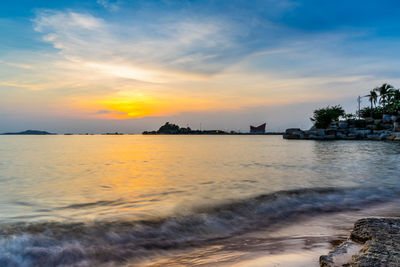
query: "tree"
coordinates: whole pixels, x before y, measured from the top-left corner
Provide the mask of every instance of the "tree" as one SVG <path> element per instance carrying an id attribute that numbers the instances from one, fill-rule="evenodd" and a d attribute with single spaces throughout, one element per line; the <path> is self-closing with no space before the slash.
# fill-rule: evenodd
<path id="1" fill-rule="evenodd" d="M 398 89 L 392 89 L 390 92 L 388 99 L 388 104 L 389 110 L 391 114 L 395 114 L 399 112 L 400 104 L 400 90 Z"/>
<path id="2" fill-rule="evenodd" d="M 346 114 L 342 116 L 342 117 L 348 121 L 356 118 L 356 116 L 354 114 L 350 113 L 348 114 Z"/>
<path id="3" fill-rule="evenodd" d="M 374 105 L 376 108 L 377 98 L 378 100 L 378 95 L 376 91 L 375 90 L 371 90 L 369 95 L 368 95 L 370 103 L 371 103 L 371 117 L 373 117 L 373 113 Z"/>
<path id="4" fill-rule="evenodd" d="M 386 111 L 386 108 L 391 92 L 394 88 L 393 86 L 387 83 L 384 83 L 382 86 L 378 87 L 377 87 L 373 90 L 379 92 L 379 103 L 382 104 L 383 107 Z"/>
<path id="5" fill-rule="evenodd" d="M 170 124 L 169 122 L 166 122 L 164 125 L 159 128 L 158 133 L 172 134 L 176 134 L 179 133 L 180 128 L 179 126 L 174 124 Z"/>
<path id="6" fill-rule="evenodd" d="M 366 118 L 371 117 L 371 113 L 373 119 L 381 119 L 383 115 L 384 111 L 382 107 L 380 106 L 379 106 L 372 109 L 369 107 L 365 107 L 361 109 L 359 113 L 360 117 L 365 119 Z M 358 115 L 358 110 L 357 113 Z"/>
<path id="7" fill-rule="evenodd" d="M 339 105 L 335 105 L 337 106 L 329 106 L 325 108 L 318 109 L 314 111 L 313 116 L 313 117 L 309 119 L 314 122 L 315 127 L 318 128 L 322 129 L 324 128 L 328 128 L 330 124 L 334 121 L 338 121 L 340 116 L 345 116 L 345 112 L 343 108 Z"/>

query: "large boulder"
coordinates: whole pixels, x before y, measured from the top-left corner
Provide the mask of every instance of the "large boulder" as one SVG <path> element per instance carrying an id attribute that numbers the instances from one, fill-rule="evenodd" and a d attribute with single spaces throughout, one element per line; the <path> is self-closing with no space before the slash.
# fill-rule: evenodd
<path id="1" fill-rule="evenodd" d="M 369 134 L 365 137 L 369 140 L 381 140 L 380 137 L 380 135 L 378 134 Z"/>
<path id="2" fill-rule="evenodd" d="M 305 133 L 299 128 L 289 128 L 285 130 L 285 134 L 294 134 Z"/>
<path id="3" fill-rule="evenodd" d="M 320 266 L 332 267 L 337 266 L 400 266 L 400 219 L 394 218 L 365 218 L 357 221 L 355 224 L 350 236 L 349 240 L 344 242 L 328 254 L 320 257 Z"/>
<path id="4" fill-rule="evenodd" d="M 371 134 L 371 130 L 365 129 L 357 129 L 359 130 L 355 130 L 355 132 L 354 132 L 358 138 L 363 138 L 367 137 L 368 134 Z"/>
<path id="5" fill-rule="evenodd" d="M 346 138 L 344 139 L 349 140 L 355 140 L 359 139 L 357 135 L 358 134 L 350 133 L 346 136 Z"/>
<path id="6" fill-rule="evenodd" d="M 380 140 L 390 140 L 389 137 L 390 139 L 391 135 L 390 133 L 381 133 L 379 137 L 380 137 Z"/>
<path id="7" fill-rule="evenodd" d="M 305 132 L 298 128 L 288 128 L 290 129 L 286 129 L 285 134 L 283 136 L 284 139 L 303 139 L 305 135 Z"/>
<path id="8" fill-rule="evenodd" d="M 331 135 L 336 136 L 337 132 L 337 129 L 335 129 L 329 128 L 325 130 L 325 134 L 327 135 Z"/>
<path id="9" fill-rule="evenodd" d="M 395 122 L 393 126 L 393 131 L 396 132 L 400 132 L 400 123 L 399 122 Z"/>
<path id="10" fill-rule="evenodd" d="M 336 137 L 338 139 L 346 139 L 347 135 L 345 133 L 341 132 L 337 132 Z"/>
<path id="11" fill-rule="evenodd" d="M 336 139 L 336 135 L 330 134 L 331 135 L 327 135 L 323 138 L 326 140 L 335 140 Z"/>
<path id="12" fill-rule="evenodd" d="M 339 128 L 345 129 L 349 127 L 347 126 L 349 126 L 347 121 L 340 121 L 339 124 Z"/>
<path id="13" fill-rule="evenodd" d="M 392 122 L 392 116 L 388 114 L 384 114 L 382 118 L 382 121 L 386 123 L 388 123 Z"/>
<path id="14" fill-rule="evenodd" d="M 308 131 L 309 136 L 310 135 L 317 136 L 325 136 L 325 130 L 321 129 L 316 129 Z"/>
<path id="15" fill-rule="evenodd" d="M 381 126 L 382 129 L 392 129 L 393 128 L 393 124 L 391 123 L 382 123 Z"/>

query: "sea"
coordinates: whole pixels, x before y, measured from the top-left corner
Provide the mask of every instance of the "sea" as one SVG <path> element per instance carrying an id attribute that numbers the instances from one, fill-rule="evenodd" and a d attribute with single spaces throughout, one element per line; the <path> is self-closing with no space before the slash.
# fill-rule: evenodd
<path id="1" fill-rule="evenodd" d="M 0 266 L 319 266 L 319 256 L 327 253 L 336 245 L 347 239 L 355 221 L 359 218 L 381 216 L 400 216 L 400 143 L 372 141 L 325 141 L 285 140 L 280 136 L 254 135 L 106 135 L 51 135 L 47 136 L 0 136 Z"/>

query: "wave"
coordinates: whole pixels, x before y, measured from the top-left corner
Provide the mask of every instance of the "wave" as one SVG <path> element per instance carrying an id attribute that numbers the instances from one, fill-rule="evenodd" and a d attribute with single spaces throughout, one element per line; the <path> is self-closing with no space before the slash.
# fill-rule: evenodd
<path id="1" fill-rule="evenodd" d="M 58 266 L 62 265 L 87 266 L 107 264 L 120 264 L 145 259 L 155 254 L 173 250 L 204 245 L 219 240 L 242 234 L 246 232 L 267 228 L 281 222 L 289 223 L 298 220 L 303 216 L 312 216 L 325 213 L 359 209 L 363 208 L 369 205 L 390 201 L 399 197 L 399 190 L 384 188 L 371 188 L 367 189 L 351 188 L 344 189 L 330 188 L 309 188 L 303 189 L 282 191 L 261 195 L 246 199 L 206 206 L 194 207 L 191 212 L 168 217 L 134 221 L 100 221 L 88 223 L 43 222 L 33 223 L 22 222 L 17 223 L 0 224 L 0 266 Z"/>

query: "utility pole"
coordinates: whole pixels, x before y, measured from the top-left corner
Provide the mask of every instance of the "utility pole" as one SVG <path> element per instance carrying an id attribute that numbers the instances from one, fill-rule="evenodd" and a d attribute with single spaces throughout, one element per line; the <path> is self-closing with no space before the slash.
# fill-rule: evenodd
<path id="1" fill-rule="evenodd" d="M 357 100 L 358 104 L 358 119 L 361 119 L 360 113 L 361 107 L 361 98 L 364 97 L 368 97 L 371 95 L 367 95 L 363 96 L 358 96 Z M 371 109 L 372 112 L 372 107 Z M 372 106 L 372 104 L 370 105 Z"/>

